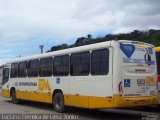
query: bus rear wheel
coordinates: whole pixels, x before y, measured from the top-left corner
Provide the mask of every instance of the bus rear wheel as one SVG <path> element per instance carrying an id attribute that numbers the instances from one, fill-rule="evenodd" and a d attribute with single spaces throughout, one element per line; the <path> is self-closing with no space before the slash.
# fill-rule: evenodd
<path id="1" fill-rule="evenodd" d="M 14 89 L 11 93 L 11 97 L 12 103 L 17 104 L 19 103 L 19 101 L 16 97 L 16 91 Z"/>
<path id="2" fill-rule="evenodd" d="M 54 106 L 54 110 L 59 113 L 62 113 L 66 111 L 66 106 L 64 104 L 64 97 L 62 92 L 58 92 L 60 93 L 56 93 L 54 96 L 53 104 Z"/>

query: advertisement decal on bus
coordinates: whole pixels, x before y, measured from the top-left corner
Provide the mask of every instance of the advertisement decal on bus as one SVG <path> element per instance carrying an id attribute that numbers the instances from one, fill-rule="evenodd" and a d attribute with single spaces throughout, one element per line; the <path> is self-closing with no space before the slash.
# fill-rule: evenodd
<path id="1" fill-rule="evenodd" d="M 123 96 L 127 97 L 146 96 L 151 96 L 156 94 L 155 88 L 156 86 L 156 80 L 154 75 L 155 65 L 156 65 L 155 60 L 155 55 L 153 49 L 153 47 L 145 44 L 131 43 L 120 43 L 120 47 L 122 58 L 122 78 L 123 92 Z"/>

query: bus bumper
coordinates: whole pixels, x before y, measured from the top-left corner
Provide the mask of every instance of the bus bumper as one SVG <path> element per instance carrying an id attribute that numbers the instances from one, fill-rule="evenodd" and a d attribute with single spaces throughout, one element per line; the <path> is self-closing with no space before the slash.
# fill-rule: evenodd
<path id="1" fill-rule="evenodd" d="M 144 106 L 156 104 L 158 103 L 158 97 L 157 96 L 145 97 L 134 97 L 132 98 L 124 97 L 116 95 L 114 97 L 114 106 L 115 108 L 126 107 L 131 107 L 140 106 Z"/>
<path id="2" fill-rule="evenodd" d="M 2 89 L 2 96 L 5 97 L 10 98 L 10 90 L 8 90 Z"/>

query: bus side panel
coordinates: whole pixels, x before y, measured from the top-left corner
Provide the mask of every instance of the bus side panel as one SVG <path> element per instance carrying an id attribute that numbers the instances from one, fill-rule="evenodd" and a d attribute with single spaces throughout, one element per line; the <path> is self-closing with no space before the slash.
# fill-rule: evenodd
<path id="1" fill-rule="evenodd" d="M 113 48 L 111 47 L 107 48 L 109 49 L 109 70 L 107 75 L 99 75 L 91 76 L 91 79 L 89 85 L 89 108 L 109 108 L 113 107 L 113 86 L 112 88 L 113 80 L 113 70 L 112 72 L 113 64 Z"/>
<path id="2" fill-rule="evenodd" d="M 72 95 L 68 94 L 70 95 L 65 94 L 64 96 L 65 98 L 65 104 L 69 106 L 71 106 L 83 108 L 88 108 L 88 96 L 84 96 L 80 95 L 81 96 L 77 95 Z"/>
<path id="3" fill-rule="evenodd" d="M 26 78 L 24 79 L 18 78 L 21 79 L 16 81 L 17 86 L 15 87 L 16 91 L 16 94 L 18 99 L 26 100 L 35 101 L 39 102 L 52 103 L 52 95 L 51 91 L 47 91 L 49 90 L 46 88 L 49 88 L 45 85 L 49 85 L 50 87 L 50 84 L 46 84 L 46 80 L 44 78 L 44 90 L 40 91 L 39 90 L 39 78 Z M 31 83 L 33 84 L 34 82 L 34 85 L 28 85 Z M 48 77 L 47 80 L 49 79 Z"/>
<path id="4" fill-rule="evenodd" d="M 87 108 L 102 108 L 113 107 L 113 101 L 112 84 L 112 54 L 113 50 L 110 46 L 109 51 L 109 71 L 107 75 L 100 75 L 78 76 L 74 76 L 70 77 L 69 95 L 66 97 L 67 101 L 67 103 L 66 104 L 70 106 L 80 107 Z"/>
<path id="5" fill-rule="evenodd" d="M 52 94 L 50 93 L 45 93 L 41 92 L 37 93 L 38 92 L 25 91 L 27 92 L 23 91 L 17 91 L 16 94 L 17 94 L 17 98 L 25 100 L 35 101 L 40 102 L 48 103 L 52 103 Z"/>
<path id="6" fill-rule="evenodd" d="M 89 97 L 89 108 L 93 109 L 94 108 L 112 108 L 113 106 L 113 98 L 97 97 Z"/>

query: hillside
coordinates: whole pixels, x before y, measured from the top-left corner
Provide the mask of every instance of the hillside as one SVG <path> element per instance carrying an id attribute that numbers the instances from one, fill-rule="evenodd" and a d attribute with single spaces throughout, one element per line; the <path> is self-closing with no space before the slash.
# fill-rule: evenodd
<path id="1" fill-rule="evenodd" d="M 103 37 L 99 38 L 92 38 L 92 35 L 88 34 L 87 37 L 81 37 L 77 39 L 75 43 L 71 45 L 63 44 L 51 47 L 51 50 L 47 51 L 47 52 L 59 50 L 73 47 L 85 45 L 101 42 L 107 41 L 115 39 L 120 40 L 120 39 L 127 40 L 131 40 L 140 41 L 152 44 L 155 46 L 160 46 L 160 30 L 157 30 L 151 29 L 147 31 L 143 31 L 135 30 L 132 32 L 124 34 L 109 34 Z"/>

